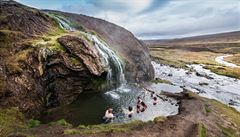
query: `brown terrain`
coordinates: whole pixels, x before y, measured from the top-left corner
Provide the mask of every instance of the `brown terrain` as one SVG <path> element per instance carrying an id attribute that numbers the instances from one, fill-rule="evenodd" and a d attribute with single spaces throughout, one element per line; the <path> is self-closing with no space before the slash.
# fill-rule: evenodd
<path id="1" fill-rule="evenodd" d="M 46 109 L 68 104 L 72 102 L 83 92 L 97 92 L 106 88 L 106 81 L 107 73 L 100 62 L 100 56 L 92 44 L 87 38 L 77 33 L 66 31 L 60 27 L 57 20 L 51 14 L 30 7 L 25 6 L 13 1 L 0 1 L 0 91 L 0 108 L 18 107 L 28 118 L 36 118 L 42 114 Z M 150 60 L 150 56 L 146 49 L 145 45 L 138 40 L 128 31 L 122 28 L 102 20 L 76 14 L 58 13 L 53 12 L 59 16 L 64 15 L 74 24 L 76 28 L 81 27 L 81 31 L 96 33 L 105 40 L 105 41 L 122 59 L 125 64 L 126 79 L 133 82 L 137 80 L 150 80 L 153 76 L 153 69 Z M 136 55 L 127 56 L 129 52 L 136 53 Z"/>
<path id="2" fill-rule="evenodd" d="M 221 52 L 232 53 L 236 53 L 240 51 L 239 47 L 240 47 L 239 42 L 240 44 L 240 31 L 237 31 L 235 32 L 221 33 L 217 34 L 207 35 L 191 37 L 175 39 L 157 40 L 147 40 L 143 41 L 150 47 L 153 48 L 162 47 L 170 49 L 175 49 L 173 48 L 180 49 L 194 51 L 204 51 Z"/>
<path id="3" fill-rule="evenodd" d="M 152 58 L 156 59 L 162 63 L 162 64 L 171 65 L 171 66 L 184 68 L 186 64 L 193 63 L 201 64 L 205 64 L 207 69 L 209 69 L 214 72 L 218 74 L 236 78 L 240 78 L 240 68 L 234 68 L 223 66 L 222 64 L 218 64 L 215 60 L 216 57 L 226 54 L 230 54 L 234 56 L 231 56 L 224 59 L 230 62 L 239 65 L 240 47 L 240 31 L 233 32 L 223 33 L 217 34 L 207 35 L 176 39 L 162 40 L 145 40 L 144 42 L 148 45 Z"/>
<path id="4" fill-rule="evenodd" d="M 78 137 L 123 137 L 127 136 L 138 137 L 188 137 L 195 136 L 204 137 L 208 136 L 227 137 L 236 137 L 240 136 L 240 114 L 232 108 L 217 101 L 204 98 L 187 91 L 177 94 L 163 93 L 164 95 L 174 98 L 179 101 L 179 114 L 168 117 L 158 117 L 149 122 L 133 121 L 131 123 L 121 124 L 80 125 L 75 127 L 63 120 L 52 122 L 48 124 L 41 124 L 36 119 L 44 112 L 50 108 L 53 108 L 73 102 L 82 92 L 94 92 L 99 91 L 106 86 L 106 72 L 99 63 L 99 54 L 96 54 L 96 50 L 91 44 L 88 39 L 73 32 L 69 32 L 60 28 L 56 19 L 52 17 L 53 14 L 64 17 L 70 21 L 74 27 L 80 30 L 96 34 L 104 40 L 125 62 L 127 80 L 135 82 L 153 79 L 153 69 L 150 63 L 151 59 L 145 44 L 134 37 L 132 33 L 123 28 L 102 20 L 86 16 L 55 11 L 40 11 L 36 9 L 25 6 L 13 1 L 0 1 L 0 111 L 0 137 L 63 137 L 67 136 Z M 202 51 L 208 51 L 204 57 L 209 57 L 209 51 L 213 54 L 226 53 L 235 53 L 240 50 L 238 40 L 239 32 L 234 32 L 233 34 L 229 34 L 232 39 L 221 44 L 222 34 L 215 38 L 207 38 L 212 39 L 209 47 L 200 36 L 197 41 L 192 40 L 188 43 L 174 40 L 159 44 L 160 41 L 144 41 L 150 46 L 151 56 L 161 61 L 171 62 L 172 60 L 177 61 L 172 64 L 182 63 L 177 56 L 166 61 L 166 57 L 170 57 L 172 52 L 179 53 L 179 51 L 168 51 L 171 50 L 178 50 L 191 52 L 194 57 L 197 51 L 202 56 Z M 199 48 L 199 44 L 204 47 Z M 160 57 L 162 54 L 167 56 Z M 237 60 L 235 58 L 228 60 Z M 157 49 L 157 53 L 153 54 Z"/>

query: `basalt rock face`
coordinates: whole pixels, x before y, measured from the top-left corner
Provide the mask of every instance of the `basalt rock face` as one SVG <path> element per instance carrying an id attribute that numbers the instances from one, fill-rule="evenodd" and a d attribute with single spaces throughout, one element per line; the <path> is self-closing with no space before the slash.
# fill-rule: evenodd
<path id="1" fill-rule="evenodd" d="M 0 1 L 0 30 L 3 35 L 0 36 L 0 102 L 0 108 L 19 107 L 21 111 L 25 113 L 27 117 L 38 116 L 48 108 L 71 103 L 76 100 L 80 93 L 98 91 L 104 88 L 105 83 L 106 73 L 100 62 L 100 58 L 95 47 L 90 45 L 88 41 L 81 37 L 69 35 L 62 36 L 54 35 L 51 41 L 48 32 L 61 31 L 61 30 L 55 20 L 46 14 L 38 10 L 24 6 L 18 3 L 11 1 L 6 2 Z M 43 36 L 47 40 L 41 42 Z"/>
<path id="2" fill-rule="evenodd" d="M 72 26 L 78 29 L 82 29 L 83 28 L 93 32 L 96 33 L 101 36 L 101 38 L 105 40 L 108 45 L 116 51 L 121 56 L 122 56 L 126 64 L 125 73 L 125 75 L 128 81 L 137 82 L 142 81 L 146 81 L 152 79 L 154 75 L 153 66 L 152 68 L 150 56 L 145 44 L 134 37 L 132 33 L 125 29 L 112 23 L 99 19 L 83 15 L 53 11 L 45 11 L 47 12 L 59 15 L 64 17 L 75 24 Z"/>
<path id="3" fill-rule="evenodd" d="M 95 47 L 95 46 L 88 44 L 88 42 L 75 36 L 65 36 L 58 39 L 59 43 L 65 47 L 68 51 L 75 55 L 83 61 L 83 62 L 90 71 L 93 74 L 99 76 L 104 72 L 104 70 L 101 63 L 100 58 L 100 57 L 96 48 Z"/>
<path id="4" fill-rule="evenodd" d="M 25 6 L 13 1 L 0 1 L 0 108 L 18 107 L 28 117 L 40 116 L 42 112 L 50 108 L 70 103 L 77 99 L 80 93 L 85 92 L 93 92 L 100 91 L 107 88 L 107 83 L 106 79 L 107 75 L 106 69 L 101 62 L 101 58 L 99 52 L 91 41 L 78 34 L 62 30 L 59 26 L 57 21 L 49 15 L 41 11 Z M 86 28 L 97 33 L 99 37 L 103 38 L 110 47 L 119 54 L 125 63 L 125 74 L 129 81 L 144 80 L 149 80 L 153 75 L 152 67 L 150 63 L 150 59 L 147 50 L 144 45 L 137 40 L 131 33 L 124 29 L 108 22 L 80 15 L 68 14 L 77 18 L 69 18 L 70 21 L 77 21 Z M 83 24 L 84 20 L 88 22 Z"/>

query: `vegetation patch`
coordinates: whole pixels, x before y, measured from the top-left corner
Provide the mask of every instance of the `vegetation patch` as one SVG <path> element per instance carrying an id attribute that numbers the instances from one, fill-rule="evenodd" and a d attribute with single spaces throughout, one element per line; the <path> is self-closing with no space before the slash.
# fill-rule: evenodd
<path id="1" fill-rule="evenodd" d="M 69 127 L 71 127 L 73 126 L 64 119 L 61 119 L 55 122 L 51 122 L 50 125 L 57 125 Z"/>
<path id="2" fill-rule="evenodd" d="M 236 54 L 232 56 L 226 57 L 223 59 L 225 60 L 232 63 L 239 65 L 240 65 L 240 53 Z"/>
<path id="3" fill-rule="evenodd" d="M 223 134 L 227 137 L 238 137 L 236 135 L 236 131 L 231 128 L 228 127 L 228 128 L 223 127 L 222 125 L 218 124 L 218 126 L 221 130 Z"/>
<path id="4" fill-rule="evenodd" d="M 105 133 L 122 132 L 126 132 L 136 128 L 140 127 L 145 123 L 141 121 L 133 121 L 129 123 L 115 124 L 106 124 L 94 125 L 90 125 L 86 126 L 82 125 L 78 126 L 78 128 L 68 129 L 67 128 L 64 132 L 64 134 L 94 134 Z"/>
<path id="5" fill-rule="evenodd" d="M 184 68 L 186 69 L 186 64 L 207 64 L 216 65 L 215 59 L 219 54 L 211 52 L 201 51 L 203 52 L 197 52 L 184 50 L 174 49 L 156 48 L 150 48 L 150 53 L 152 57 L 158 60 L 162 64 L 173 66 L 173 67 Z"/>
<path id="6" fill-rule="evenodd" d="M 30 128 L 33 128 L 38 126 L 42 123 L 38 120 L 30 119 L 28 122 L 27 126 Z"/>
<path id="7" fill-rule="evenodd" d="M 33 50 L 31 49 L 26 49 L 28 50 L 24 50 L 19 52 L 13 56 L 12 56 L 6 60 L 6 63 L 9 73 L 13 74 L 20 73 L 23 71 L 21 66 L 19 64 L 20 61 L 26 61 L 30 52 Z"/>
<path id="8" fill-rule="evenodd" d="M 78 66 L 82 64 L 82 63 L 77 57 L 73 55 L 69 55 L 69 58 L 71 62 L 74 66 Z"/>
<path id="9" fill-rule="evenodd" d="M 25 120 L 23 115 L 19 110 L 18 108 L 11 108 L 7 109 L 0 109 L 0 136 L 6 137 L 7 136 L 13 134 L 17 134 L 15 133 L 21 132 L 27 129 L 27 127 L 25 123 Z"/>
<path id="10" fill-rule="evenodd" d="M 219 102 L 215 100 L 210 100 L 211 105 L 213 105 L 215 109 L 216 107 L 217 109 L 218 110 L 220 114 L 224 114 L 224 117 L 230 119 L 233 124 L 234 122 L 234 124 L 238 126 L 236 127 L 240 127 L 240 113 L 236 110 L 233 108 Z"/>
<path id="11" fill-rule="evenodd" d="M 48 47 L 53 51 L 60 52 L 66 52 L 66 48 L 62 46 L 59 42 L 55 41 L 52 43 L 50 43 Z"/>
<path id="12" fill-rule="evenodd" d="M 158 116 L 160 117 L 155 117 L 153 121 L 153 122 L 157 123 L 158 122 L 162 122 L 166 120 L 167 118 L 163 116 Z"/>
<path id="13" fill-rule="evenodd" d="M 217 74 L 226 76 L 240 79 L 240 68 L 234 68 L 228 67 L 218 66 L 208 65 L 203 68 L 208 69 Z"/>
<path id="14" fill-rule="evenodd" d="M 206 137 L 206 134 L 207 130 L 204 125 L 205 124 L 199 123 L 198 126 L 198 136 L 201 137 Z"/>

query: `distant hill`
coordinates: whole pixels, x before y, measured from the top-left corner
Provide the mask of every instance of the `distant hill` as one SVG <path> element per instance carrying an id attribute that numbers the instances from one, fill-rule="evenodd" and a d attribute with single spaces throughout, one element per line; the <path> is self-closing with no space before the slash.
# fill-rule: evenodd
<path id="1" fill-rule="evenodd" d="M 235 32 L 220 33 L 216 34 L 204 35 L 190 37 L 173 39 L 168 39 L 150 40 L 144 40 L 145 43 L 150 46 L 168 45 L 184 45 L 201 44 L 219 43 L 240 43 L 240 31 L 233 31 Z"/>

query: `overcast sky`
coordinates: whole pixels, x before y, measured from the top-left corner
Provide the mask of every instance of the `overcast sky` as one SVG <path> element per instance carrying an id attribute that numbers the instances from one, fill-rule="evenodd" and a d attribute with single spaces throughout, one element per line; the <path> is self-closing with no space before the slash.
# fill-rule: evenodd
<path id="1" fill-rule="evenodd" d="M 30 6 L 42 9 L 51 9 L 88 15 L 104 19 L 124 27 L 134 33 L 137 37 L 145 39 L 156 39 L 175 38 L 198 35 L 208 34 L 240 30 L 240 0 L 16 0 L 22 3 Z"/>

